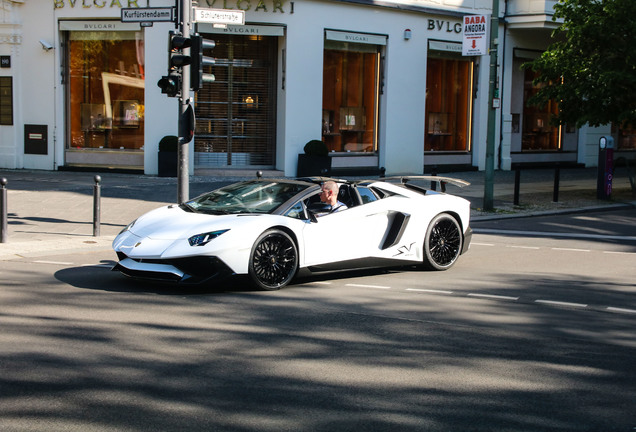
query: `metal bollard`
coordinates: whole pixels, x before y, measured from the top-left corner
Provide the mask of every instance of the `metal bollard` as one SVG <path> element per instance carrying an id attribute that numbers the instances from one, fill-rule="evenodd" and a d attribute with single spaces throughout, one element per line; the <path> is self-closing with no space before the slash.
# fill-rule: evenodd
<path id="1" fill-rule="evenodd" d="M 431 189 L 432 191 L 436 191 L 437 187 L 437 182 L 435 181 L 431 181 Z M 436 176 L 438 175 L 437 170 L 437 166 L 433 166 L 431 174 L 431 176 Z"/>
<path id="2" fill-rule="evenodd" d="M 98 174 L 94 178 L 95 183 L 94 187 L 93 206 L 93 236 L 96 237 L 100 236 L 100 212 L 101 190 L 100 184 L 101 178 Z"/>
<path id="3" fill-rule="evenodd" d="M 560 167 L 557 163 L 557 165 L 555 168 L 554 180 L 553 195 L 553 201 L 554 203 L 558 202 L 559 198 L 559 193 L 560 173 Z"/>
<path id="4" fill-rule="evenodd" d="M 8 217 L 7 208 L 7 193 L 6 184 L 9 182 L 4 177 L 0 179 L 0 243 L 7 243 L 8 230 L 7 217 Z"/>
<path id="5" fill-rule="evenodd" d="M 515 171 L 515 179 L 514 192 L 514 196 L 513 201 L 514 205 L 518 206 L 520 202 L 520 183 L 521 171 L 518 167 Z"/>

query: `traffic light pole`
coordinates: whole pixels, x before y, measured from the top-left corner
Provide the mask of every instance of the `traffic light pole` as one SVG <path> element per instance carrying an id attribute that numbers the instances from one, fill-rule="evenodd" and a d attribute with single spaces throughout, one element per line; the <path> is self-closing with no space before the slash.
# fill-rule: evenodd
<path id="1" fill-rule="evenodd" d="M 190 65 L 185 65 L 183 69 L 179 102 L 179 110 L 178 129 L 179 133 L 178 142 L 178 190 L 177 197 L 178 203 L 183 203 L 189 199 L 189 146 L 190 138 L 186 137 L 184 133 L 187 127 L 187 115 L 188 109 L 192 109 L 190 106 L 191 102 L 190 95 Z M 175 0 L 180 2 L 179 17 L 179 29 L 182 36 L 187 39 L 191 36 L 192 19 L 191 15 L 192 11 L 192 4 L 191 0 Z"/>
<path id="2" fill-rule="evenodd" d="M 499 97 L 497 90 L 498 37 L 499 21 L 499 0 L 493 0 L 490 34 L 490 65 L 489 100 L 488 121 L 485 164 L 485 175 L 483 205 L 484 210 L 491 211 L 494 209 L 494 164 L 496 133 L 496 120 L 497 108 L 494 104 L 494 99 Z"/>

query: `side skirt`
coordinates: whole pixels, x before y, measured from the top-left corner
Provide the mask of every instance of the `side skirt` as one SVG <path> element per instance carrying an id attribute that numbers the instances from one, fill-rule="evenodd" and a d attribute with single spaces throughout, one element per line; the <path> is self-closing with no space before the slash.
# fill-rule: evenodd
<path id="1" fill-rule="evenodd" d="M 404 266 L 422 263 L 416 260 L 412 261 L 382 258 L 368 257 L 357 259 L 311 266 L 301 269 L 299 273 L 316 273 L 331 272 L 347 270 L 361 269 L 376 268 L 389 267 Z"/>

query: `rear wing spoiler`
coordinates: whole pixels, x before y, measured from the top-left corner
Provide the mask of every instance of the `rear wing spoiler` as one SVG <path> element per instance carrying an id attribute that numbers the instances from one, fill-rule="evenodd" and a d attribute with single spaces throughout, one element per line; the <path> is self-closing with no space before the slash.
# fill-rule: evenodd
<path id="1" fill-rule="evenodd" d="M 459 187 L 465 187 L 470 185 L 471 183 L 467 181 L 459 179 L 449 177 L 439 176 L 394 176 L 392 177 L 387 177 L 380 180 L 389 181 L 399 181 L 403 184 L 405 184 L 412 180 L 429 181 L 432 183 L 436 183 L 440 184 L 441 191 L 444 192 L 447 183 Z"/>

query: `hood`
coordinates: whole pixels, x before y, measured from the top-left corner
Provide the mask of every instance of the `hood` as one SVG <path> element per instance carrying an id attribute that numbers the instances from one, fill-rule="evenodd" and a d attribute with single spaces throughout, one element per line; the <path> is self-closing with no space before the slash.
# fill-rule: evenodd
<path id="1" fill-rule="evenodd" d="M 136 236 L 159 240 L 174 240 L 209 231 L 229 228 L 231 221 L 235 220 L 238 215 L 214 215 L 195 213 L 185 211 L 176 204 L 156 209 L 145 214 L 138 218 L 129 230 Z"/>

